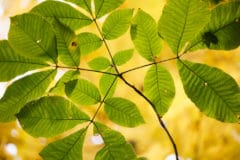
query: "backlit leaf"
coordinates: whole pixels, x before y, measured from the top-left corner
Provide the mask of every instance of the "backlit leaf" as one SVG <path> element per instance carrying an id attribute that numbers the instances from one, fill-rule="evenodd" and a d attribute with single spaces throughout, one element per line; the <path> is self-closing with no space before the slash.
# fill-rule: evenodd
<path id="1" fill-rule="evenodd" d="M 0 81 L 8 81 L 15 77 L 24 73 L 27 71 L 41 68 L 46 67 L 49 65 L 39 59 L 31 58 L 24 57 L 19 54 L 16 53 L 9 44 L 8 41 L 4 40 L 2 41 L 0 41 Z"/>
<path id="2" fill-rule="evenodd" d="M 102 30 L 104 38 L 108 40 L 115 39 L 122 35 L 123 34 L 127 31 L 130 25 L 131 20 L 133 13 L 133 9 L 124 9 L 122 10 L 118 10 L 110 14 L 104 22 L 103 25 Z"/>
<path id="3" fill-rule="evenodd" d="M 83 79 L 78 79 L 80 80 L 73 80 L 67 83 L 66 82 L 65 91 L 67 96 L 76 103 L 84 105 L 92 105 L 97 103 L 101 101 L 101 96 L 99 92 L 97 87 L 92 83 L 88 81 Z"/>
<path id="4" fill-rule="evenodd" d="M 17 117 L 24 130 L 26 131 L 31 135 L 35 137 L 51 137 L 61 133 L 70 129 L 77 125 L 87 121 L 89 120 L 89 118 L 86 114 L 81 111 L 73 104 L 69 101 L 61 97 L 52 97 L 48 96 L 50 97 L 44 97 L 40 99 L 30 102 L 26 105 L 21 110 L 17 115 Z"/>
<path id="5" fill-rule="evenodd" d="M 32 14 L 22 14 L 24 15 L 19 15 L 11 18 L 11 23 L 10 30 L 8 36 L 10 44 L 16 52 L 24 56 L 32 58 L 39 58 L 47 61 L 51 61 L 55 63 L 57 62 L 57 56 L 56 39 L 54 31 L 52 25 L 40 16 L 39 16 Z"/>
<path id="6" fill-rule="evenodd" d="M 20 110 L 26 103 L 38 98 L 44 94 L 47 89 L 49 85 L 53 80 L 55 76 L 56 72 L 55 70 L 49 70 L 51 71 L 38 72 L 23 78 L 15 82 L 8 87 L 4 95 L 0 101 L 0 120 L 1 122 L 6 121 L 11 121 L 15 119 L 15 114 L 19 112 Z"/>
<path id="7" fill-rule="evenodd" d="M 111 63 L 107 58 L 103 57 L 98 57 L 94 59 L 89 62 L 88 63 L 88 64 L 92 69 L 97 70 L 103 70 L 109 67 L 110 67 Z"/>
<path id="8" fill-rule="evenodd" d="M 137 15 L 133 18 L 131 28 L 131 38 L 134 44 L 136 49 L 139 53 L 141 56 L 150 61 L 153 61 L 155 57 L 155 56 L 159 54 L 161 50 L 161 43 L 160 39 L 158 35 L 157 29 L 157 25 L 155 21 L 150 15 L 145 12 L 141 10 L 138 10 Z"/>
<path id="9" fill-rule="evenodd" d="M 144 123 L 144 120 L 135 104 L 129 100 L 116 97 L 118 98 L 110 98 L 105 100 L 105 102 L 104 109 L 109 119 L 114 122 L 121 125 L 129 127 L 134 127 Z"/>
<path id="10" fill-rule="evenodd" d="M 73 3 L 79 6 L 84 9 L 90 13 L 91 13 L 91 0 L 65 0 L 65 1 Z"/>
<path id="11" fill-rule="evenodd" d="M 146 95 L 156 107 L 158 112 L 160 115 L 164 115 L 168 110 L 168 109 L 170 106 L 175 95 L 175 89 L 173 79 L 168 71 L 163 67 L 159 65 L 153 65 L 148 71 L 144 79 L 144 92 Z"/>
<path id="12" fill-rule="evenodd" d="M 82 151 L 83 144 L 85 137 L 86 133 L 86 129 L 81 129 L 81 130 L 66 137 L 57 141 L 53 142 L 49 144 L 40 152 L 40 156 L 45 160 L 83 160 Z"/>
<path id="13" fill-rule="evenodd" d="M 209 20 L 210 16 L 210 10 L 206 1 L 196 0 L 169 0 L 165 6 L 161 17 L 159 21 L 159 32 L 162 37 L 168 44 L 174 53 L 176 54 L 180 53 L 183 48 L 200 32 Z"/>
<path id="14" fill-rule="evenodd" d="M 132 57 L 133 55 L 134 49 L 129 49 L 127 50 L 123 50 L 116 53 L 113 57 L 113 59 L 116 65 L 119 66 L 123 65 L 124 64 L 129 61 Z"/>
<path id="15" fill-rule="evenodd" d="M 221 121 L 228 122 L 238 122 L 238 116 L 240 112 L 240 91 L 238 86 L 235 80 L 230 76 L 219 69 L 205 65 L 205 64 L 194 63 L 187 61 L 178 61 L 179 72 L 183 83 L 184 89 L 189 98 L 195 103 L 198 108 L 208 116 L 215 118 Z"/>

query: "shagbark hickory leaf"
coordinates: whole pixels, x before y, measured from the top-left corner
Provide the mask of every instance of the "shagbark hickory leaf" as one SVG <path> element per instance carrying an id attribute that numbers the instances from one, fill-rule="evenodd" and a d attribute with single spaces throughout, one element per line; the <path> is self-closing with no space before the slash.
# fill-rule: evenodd
<path id="1" fill-rule="evenodd" d="M 97 87 L 92 83 L 86 80 L 82 79 L 75 79 L 77 80 L 73 80 L 66 83 L 65 88 L 66 95 L 74 102 L 78 104 L 87 105 L 92 105 L 97 103 L 101 101 L 101 96 L 99 91 Z"/>
<path id="2" fill-rule="evenodd" d="M 125 9 L 121 10 L 118 10 L 111 13 L 104 22 L 102 28 L 103 35 L 105 39 L 109 40 L 118 38 L 120 36 L 125 33 L 128 29 L 130 25 L 131 20 L 133 13 L 133 9 Z"/>
<path id="3" fill-rule="evenodd" d="M 17 115 L 17 117 L 24 130 L 28 132 L 31 135 L 35 137 L 51 137 L 61 133 L 70 129 L 77 125 L 87 121 L 89 120 L 89 117 L 84 113 L 77 108 L 74 104 L 62 97 L 52 96 L 54 97 L 48 96 L 50 97 L 44 97 L 34 101 L 32 101 L 25 105 Z"/>
<path id="4" fill-rule="evenodd" d="M 211 18 L 209 22 L 194 41 L 194 42 L 191 47 L 197 48 L 203 48 L 207 47 L 211 49 L 222 50 L 228 50 L 236 48 L 240 45 L 240 1 L 231 1 L 233 2 L 223 3 L 215 7 L 212 11 Z"/>
<path id="5" fill-rule="evenodd" d="M 63 63 L 69 66 L 73 66 L 78 67 L 80 63 L 80 55 L 79 42 L 77 37 L 73 31 L 63 25 L 56 19 L 54 19 L 53 22 L 54 29 L 56 33 L 57 41 L 57 47 L 59 55 L 59 60 Z"/>
<path id="6" fill-rule="evenodd" d="M 182 49 L 188 42 L 192 41 L 195 37 L 203 28 L 209 21 L 210 15 L 210 10 L 206 1 L 196 0 L 180 0 L 176 1 L 174 0 L 169 0 L 165 6 L 161 17 L 159 21 L 158 31 L 162 37 L 168 44 L 174 53 L 176 54 L 180 53 Z"/>
<path id="7" fill-rule="evenodd" d="M 160 115 L 164 115 L 168 110 L 170 106 L 175 95 L 175 90 L 174 83 L 173 79 L 168 71 L 163 67 L 159 65 L 153 65 L 147 72 L 147 73 L 144 79 L 144 92 L 146 95 L 152 102 L 155 106 L 157 110 Z"/>
<path id="8" fill-rule="evenodd" d="M 103 74 L 100 79 L 99 82 L 99 89 L 102 95 L 107 97 L 109 98 L 113 96 L 115 92 L 117 85 L 117 76 L 115 75 L 107 74 Z M 113 67 L 109 69 L 106 71 L 110 73 L 115 73 L 115 69 Z"/>
<path id="9" fill-rule="evenodd" d="M 84 9 L 90 13 L 91 13 L 91 0 L 65 0 L 65 1 L 73 3 Z"/>
<path id="10" fill-rule="evenodd" d="M 38 69 L 49 66 L 48 64 L 40 59 L 32 58 L 25 57 L 15 52 L 9 44 L 10 43 L 6 40 L 2 40 L 4 41 L 0 41 L 0 71 L 1 75 L 0 77 L 0 81 L 8 81 L 15 77 L 24 73 L 30 70 Z"/>
<path id="11" fill-rule="evenodd" d="M 19 15 L 11 18 L 11 24 L 9 34 L 8 33 L 9 42 L 15 51 L 20 54 L 27 57 L 32 58 L 37 58 L 52 62 L 57 63 L 57 57 L 56 38 L 52 25 L 42 17 L 37 15 L 31 14 L 22 14 L 24 15 Z"/>
<path id="12" fill-rule="evenodd" d="M 130 49 L 126 50 L 123 50 L 118 52 L 113 56 L 113 60 L 117 66 L 120 66 L 128 62 L 133 56 L 134 49 Z"/>
<path id="13" fill-rule="evenodd" d="M 89 62 L 88 61 L 88 65 L 93 69 L 98 70 L 103 70 L 109 67 L 110 67 L 111 63 L 107 58 L 103 57 L 98 57 L 94 59 Z"/>
<path id="14" fill-rule="evenodd" d="M 103 42 L 101 38 L 100 38 L 96 35 L 92 33 L 88 32 L 83 32 L 78 35 L 78 38 L 80 46 L 80 51 L 82 55 L 85 55 L 90 53 L 96 50 L 102 46 Z"/>
<path id="15" fill-rule="evenodd" d="M 120 6 L 125 0 L 94 0 L 95 8 L 95 14 L 96 18 L 99 18 L 112 11 Z"/>
<path id="16" fill-rule="evenodd" d="M 94 133 L 97 134 L 97 133 L 101 135 L 104 141 L 105 146 L 99 151 L 98 152 L 95 157 L 95 160 L 103 160 L 101 159 L 108 160 L 113 160 L 111 159 L 117 160 L 121 160 L 136 159 L 136 155 L 131 145 L 127 143 L 123 135 L 120 133 L 111 129 L 100 123 L 95 123 L 94 128 Z"/>
<path id="17" fill-rule="evenodd" d="M 129 127 L 134 127 L 144 123 L 144 120 L 142 116 L 134 103 L 129 100 L 123 98 L 115 97 L 113 98 L 109 98 L 105 100 L 105 102 L 104 109 L 109 119 L 114 122 L 121 125 Z"/>
<path id="18" fill-rule="evenodd" d="M 26 103 L 38 98 L 43 95 L 47 89 L 49 85 L 53 80 L 56 74 L 56 70 L 49 70 L 51 71 L 38 72 L 23 78 L 17 81 L 16 81 L 8 87 L 4 95 L 0 101 L 0 120 L 1 122 L 5 122 L 15 120 L 15 114 L 19 112 L 20 110 Z"/>
<path id="19" fill-rule="evenodd" d="M 83 158 L 82 153 L 82 149 L 86 133 L 87 130 L 86 129 L 82 129 L 64 138 L 57 141 L 53 142 L 49 144 L 40 152 L 40 156 L 45 160 L 82 160 Z"/>
<path id="20" fill-rule="evenodd" d="M 80 74 L 80 73 L 77 69 L 77 71 L 70 70 L 66 72 L 59 80 L 53 88 L 51 88 L 51 90 L 49 92 L 55 95 L 57 95 L 61 96 L 65 95 L 65 83 L 69 82 L 70 81 L 78 78 Z"/>
<path id="21" fill-rule="evenodd" d="M 158 37 L 157 25 L 155 21 L 150 15 L 143 11 L 139 9 L 136 15 L 133 19 L 132 21 L 131 28 L 130 33 L 131 31 L 131 38 L 134 44 L 137 51 L 138 51 L 141 56 L 150 61 L 154 61 L 155 56 L 159 54 L 161 50 L 161 42 L 159 36 Z"/>
<path id="22" fill-rule="evenodd" d="M 56 18 L 63 24 L 67 27 L 71 28 L 70 29 L 75 31 L 76 30 L 88 25 L 92 23 L 92 20 L 88 17 L 83 14 L 76 9 L 65 3 L 57 1 L 47 1 L 38 5 L 31 10 L 32 13 L 36 13 L 40 14 L 45 17 L 52 19 L 53 17 L 54 19 Z"/>
<path id="23" fill-rule="evenodd" d="M 183 83 L 184 89 L 189 98 L 195 103 L 198 108 L 208 116 L 226 122 L 238 122 L 238 116 L 240 112 L 240 91 L 238 86 L 235 80 L 231 76 L 216 68 L 208 66 L 204 64 L 195 63 L 187 61 L 178 61 L 179 72 Z"/>

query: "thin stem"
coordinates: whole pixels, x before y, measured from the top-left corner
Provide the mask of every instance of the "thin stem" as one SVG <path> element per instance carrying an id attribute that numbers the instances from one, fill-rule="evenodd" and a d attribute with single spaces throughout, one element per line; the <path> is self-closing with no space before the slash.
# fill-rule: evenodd
<path id="1" fill-rule="evenodd" d="M 128 82 L 121 74 L 119 78 L 122 80 L 123 80 L 124 83 L 135 91 L 150 104 L 154 111 L 158 119 L 160 125 L 164 130 L 170 140 L 171 143 L 173 147 L 176 158 L 176 160 L 179 160 L 178 156 L 178 152 L 176 144 L 173 138 L 167 128 L 163 121 L 161 116 L 158 113 L 156 106 L 138 89 L 133 85 Z"/>
<path id="2" fill-rule="evenodd" d="M 129 69 L 120 73 L 122 75 L 127 73 L 133 71 L 147 67 L 152 65 L 166 62 L 173 60 L 175 60 L 179 58 L 177 57 L 172 57 L 174 58 L 170 58 L 159 61 L 146 64 L 141 66 L 135 67 L 131 69 Z"/>

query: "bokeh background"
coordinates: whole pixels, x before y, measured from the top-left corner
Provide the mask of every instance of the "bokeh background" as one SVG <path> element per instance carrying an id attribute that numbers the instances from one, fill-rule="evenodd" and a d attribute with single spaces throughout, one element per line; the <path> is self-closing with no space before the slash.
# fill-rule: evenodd
<path id="1" fill-rule="evenodd" d="M 175 61 L 171 61 L 162 64 L 169 70 L 174 78 L 176 89 L 176 96 L 169 110 L 163 117 L 163 119 L 175 140 L 182 160 L 240 160 L 240 124 L 235 124 L 223 123 L 207 117 L 200 112 L 184 93 L 180 79 L 176 68 Z M 159 125 L 155 116 L 148 104 L 131 90 L 120 83 L 115 95 L 132 99 L 138 106 L 145 119 L 145 124 L 135 128 L 127 128 L 116 125 L 108 121 L 106 117 L 102 112 L 98 115 L 97 119 L 102 121 L 110 127 L 123 133 L 127 140 L 133 144 L 138 155 L 146 157 L 150 160 L 174 160 L 172 146 L 163 130 Z M 42 160 L 38 154 L 42 148 L 52 141 L 65 135 L 60 135 L 51 139 L 39 138 L 33 138 L 21 129 L 20 125 L 16 122 L 9 123 L 0 123 L 0 160 Z M 203 63 L 220 68 L 235 78 L 240 85 L 240 48 L 230 51 L 216 51 L 202 50 L 191 53 L 185 56 L 186 59 Z M 26 12 L 42 1 L 34 0 L 0 0 L 0 39 L 7 39 L 7 34 L 10 22 L 9 17 Z M 140 8 L 153 16 L 156 21 L 159 19 L 165 0 L 128 0 L 120 7 L 125 8 Z M 84 152 L 84 160 L 92 160 L 96 152 L 102 145 L 95 141 L 96 137 L 92 137 L 92 133 L 89 132 L 85 141 Z M 122 49 L 133 48 L 128 32 L 122 37 L 109 43 L 111 51 L 115 52 Z M 144 76 L 146 69 L 142 69 L 127 74 L 126 78 L 138 88 L 142 88 Z M 119 70 L 123 70 L 146 63 L 147 62 L 135 53 L 133 59 Z M 82 59 L 82 65 L 86 67 L 86 62 L 99 55 L 107 55 L 104 46 L 94 53 Z M 159 59 L 166 59 L 174 56 L 168 46 L 163 41 L 163 48 Z M 87 73 L 81 74 L 88 79 L 97 81 L 98 76 Z M 1 97 L 8 83 L 0 83 L 0 95 Z M 94 26 L 91 26 L 86 30 L 94 32 Z M 89 114 L 93 113 L 96 108 L 88 109 Z M 70 132 L 64 133 L 69 134 Z"/>

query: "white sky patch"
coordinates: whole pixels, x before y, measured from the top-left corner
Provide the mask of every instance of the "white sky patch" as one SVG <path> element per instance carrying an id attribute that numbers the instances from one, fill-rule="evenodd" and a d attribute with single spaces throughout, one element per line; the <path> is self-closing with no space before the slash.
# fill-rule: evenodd
<path id="1" fill-rule="evenodd" d="M 103 139 L 102 139 L 101 135 L 97 134 L 91 137 L 91 142 L 95 145 L 100 145 L 104 143 Z"/>
<path id="2" fill-rule="evenodd" d="M 65 74 L 67 70 L 65 69 L 58 69 L 57 73 L 54 80 L 57 81 Z"/>
<path id="3" fill-rule="evenodd" d="M 5 150 L 9 155 L 16 156 L 18 152 L 17 146 L 16 145 L 12 143 L 9 143 L 5 145 Z"/>
<path id="4" fill-rule="evenodd" d="M 164 159 L 167 160 L 176 160 L 176 155 L 175 154 L 171 154 L 169 155 Z M 186 159 L 181 157 L 177 157 L 180 159 L 178 160 L 193 160 L 190 158 L 186 158 Z"/>
<path id="5" fill-rule="evenodd" d="M 28 7 L 31 1 L 32 0 L 22 0 L 20 6 L 21 9 L 24 9 Z"/>
<path id="6" fill-rule="evenodd" d="M 12 137 L 16 137 L 20 134 L 19 133 L 16 129 L 12 129 L 10 134 L 11 134 Z"/>
<path id="7" fill-rule="evenodd" d="M 4 39 L 8 39 L 7 36 L 8 38 L 8 34 L 10 26 L 10 18 L 5 17 L 5 18 L 0 18 L 0 27 L 1 25 L 0 30 L 0 40 Z M 1 14 L 0 16 L 1 17 Z"/>
<path id="8" fill-rule="evenodd" d="M 46 0 L 35 0 L 38 2 L 36 3 L 41 3 L 45 1 Z"/>
<path id="9" fill-rule="evenodd" d="M 3 96 L 7 87 L 7 82 L 0 82 L 0 98 Z"/>

